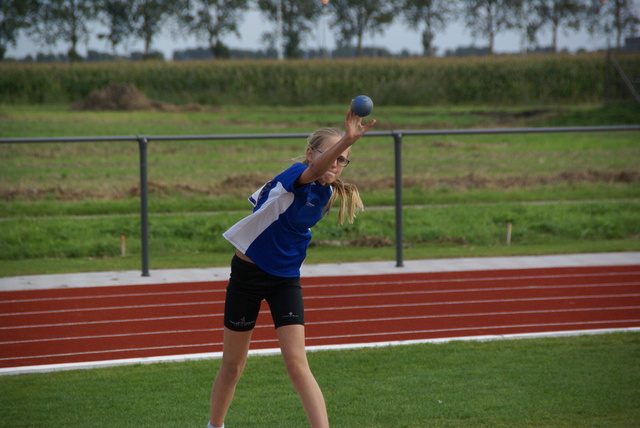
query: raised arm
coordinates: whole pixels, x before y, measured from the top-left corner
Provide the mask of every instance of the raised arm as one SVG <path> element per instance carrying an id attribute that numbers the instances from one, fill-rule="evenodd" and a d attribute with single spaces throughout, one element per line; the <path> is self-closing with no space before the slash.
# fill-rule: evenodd
<path id="1" fill-rule="evenodd" d="M 363 125 L 362 118 L 356 115 L 350 108 L 346 114 L 345 125 L 345 132 L 342 137 L 334 144 L 323 149 L 323 153 L 313 156 L 308 168 L 303 172 L 296 182 L 297 185 L 307 184 L 319 179 L 330 169 L 336 160 L 370 129 L 374 125 L 376 121 L 372 120 Z M 313 149 L 307 148 L 308 151 Z"/>

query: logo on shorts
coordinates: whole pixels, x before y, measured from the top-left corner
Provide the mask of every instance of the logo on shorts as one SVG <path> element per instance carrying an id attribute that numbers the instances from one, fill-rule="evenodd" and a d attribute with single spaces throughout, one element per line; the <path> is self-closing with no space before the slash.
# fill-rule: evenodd
<path id="1" fill-rule="evenodd" d="M 251 321 L 247 322 L 245 319 L 245 317 L 241 317 L 243 318 L 238 322 L 230 321 L 229 322 L 235 326 L 239 327 L 243 327 L 250 326 L 254 325 L 256 321 Z"/>
<path id="2" fill-rule="evenodd" d="M 288 315 L 284 315 L 283 318 L 299 318 L 299 316 L 295 314 L 294 314 L 291 312 L 290 311 Z"/>

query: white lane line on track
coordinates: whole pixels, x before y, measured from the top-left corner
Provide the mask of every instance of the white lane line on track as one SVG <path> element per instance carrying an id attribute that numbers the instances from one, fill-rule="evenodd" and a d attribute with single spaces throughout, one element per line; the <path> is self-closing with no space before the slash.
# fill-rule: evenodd
<path id="1" fill-rule="evenodd" d="M 604 308 L 600 307 L 547 310 L 514 311 L 494 312 L 487 312 L 463 314 L 451 314 L 423 315 L 407 317 L 370 318 L 326 321 L 308 322 L 304 323 L 307 327 L 324 325 L 375 322 L 390 322 L 404 320 L 408 320 L 454 318 L 513 315 L 551 313 L 565 313 L 607 311 L 640 309 L 640 306 L 625 306 L 621 307 L 608 307 Z M 63 337 L 10 341 L 0 342 L 0 345 L 62 341 L 80 340 L 113 338 L 120 337 L 133 337 L 151 335 L 194 333 L 207 332 L 211 333 L 223 331 L 223 328 L 209 328 L 205 329 L 177 330 L 164 330 L 143 332 L 85 336 Z M 256 329 L 269 328 L 273 326 L 263 324 L 255 327 Z"/>
<path id="2" fill-rule="evenodd" d="M 613 283 L 597 284 L 567 285 L 556 285 L 544 286 L 530 285 L 515 287 L 502 287 L 480 288 L 461 289 L 451 290 L 437 290 L 399 291 L 393 291 L 386 293 L 376 293 L 346 294 L 334 296 L 305 296 L 305 299 L 321 299 L 363 297 L 392 296 L 401 295 L 436 294 L 458 293 L 471 292 L 485 292 L 506 291 L 533 290 L 540 291 L 564 289 L 585 288 L 608 287 L 614 287 L 633 286 L 640 285 L 640 282 L 630 282 L 628 283 Z"/>
<path id="3" fill-rule="evenodd" d="M 111 294 L 102 295 L 72 296 L 41 298 L 20 299 L 8 300 L 2 300 L 0 303 L 26 303 L 46 301 L 46 302 L 53 301 L 60 301 L 87 300 L 111 298 L 122 298 L 137 297 L 158 296 L 180 295 L 191 294 L 206 294 L 211 293 L 226 292 L 226 289 L 222 289 L 218 290 L 190 290 L 166 292 L 129 293 Z M 117 287 L 121 289 L 122 285 Z"/>
<path id="4" fill-rule="evenodd" d="M 475 327 L 441 329 L 419 330 L 395 332 L 364 333 L 364 334 L 325 336 L 309 337 L 305 340 L 347 339 L 351 338 L 391 336 L 432 333 L 504 329 L 543 327 L 575 326 L 592 325 L 603 325 L 617 323 L 635 323 L 640 324 L 640 319 L 632 319 L 630 320 L 600 321 L 570 322 L 560 323 L 532 324 L 507 325 L 497 326 Z M 204 347 L 221 346 L 223 343 L 204 343 L 199 344 L 167 346 L 147 347 L 97 351 L 86 351 L 74 353 L 69 353 L 16 357 L 0 358 L 0 361 L 9 361 L 29 358 L 38 359 L 44 358 L 65 357 L 84 355 L 90 355 L 157 350 L 178 349 L 198 347 Z M 278 343 L 278 338 L 272 339 L 253 340 L 252 343 Z"/>
<path id="5" fill-rule="evenodd" d="M 438 290 L 398 291 L 393 291 L 386 293 L 371 293 L 347 294 L 320 296 L 305 296 L 305 300 L 332 299 L 347 298 L 370 297 L 413 295 L 438 294 L 472 292 L 491 292 L 509 290 L 509 291 L 526 290 L 550 290 L 584 288 L 611 287 L 619 287 L 640 285 L 637 281 L 627 283 L 609 283 L 601 284 L 561 285 L 541 286 L 531 285 L 516 287 L 502 287 L 478 288 L 451 290 Z M 5 313 L 0 314 L 0 317 L 7 316 L 36 315 L 92 311 L 100 311 L 149 308 L 203 305 L 224 304 L 224 300 L 217 301 L 204 301 L 173 303 L 165 303 L 146 305 L 116 306 L 106 307 L 94 307 L 36 311 Z"/>
<path id="6" fill-rule="evenodd" d="M 568 274 L 542 275 L 515 276 L 503 277 L 499 276 L 493 277 L 483 277 L 479 278 L 473 277 L 449 278 L 439 279 L 424 279 L 404 281 L 400 278 L 386 281 L 368 281 L 353 283 L 331 283 L 331 282 L 316 284 L 303 284 L 303 288 L 334 287 L 342 287 L 372 285 L 396 285 L 400 283 L 405 284 L 420 284 L 443 283 L 477 282 L 500 281 L 515 281 L 535 279 L 547 279 L 556 278 L 560 279 L 567 278 L 587 278 L 603 276 L 615 276 L 640 275 L 640 271 L 635 272 L 610 272 L 590 273 Z M 413 274 L 397 274 L 400 275 L 415 275 Z"/>
<path id="7" fill-rule="evenodd" d="M 220 301 L 189 302 L 173 303 L 168 303 L 145 305 L 119 306 L 109 307 L 94 307 L 82 308 L 66 309 L 42 311 L 37 311 L 21 312 L 0 314 L 0 316 L 9 316 L 32 315 L 52 314 L 61 313 L 88 312 L 99 311 L 120 310 L 139 309 L 143 309 L 161 307 L 168 307 L 191 306 L 203 305 L 224 304 L 224 300 Z"/>
<path id="8" fill-rule="evenodd" d="M 218 313 L 216 314 L 206 314 L 190 315 L 174 316 L 158 317 L 140 318 L 116 320 L 85 321 L 81 322 L 74 322 L 56 323 L 32 325 L 24 325 L 16 326 L 0 327 L 0 330 L 25 329 L 34 328 L 44 328 L 66 326 L 89 325 L 115 323 L 140 322 L 157 321 L 197 318 L 214 318 L 217 316 L 222 316 L 222 314 Z"/>
<path id="9" fill-rule="evenodd" d="M 385 332 L 375 333 L 367 333 L 348 335 L 319 336 L 311 338 L 307 338 L 307 340 L 315 339 L 316 340 L 339 339 L 344 339 L 356 337 L 365 337 L 388 336 L 414 334 L 435 333 L 459 331 L 470 331 L 504 329 L 520 328 L 569 326 L 572 325 L 600 325 L 616 323 L 635 323 L 640 325 L 640 319 L 629 319 L 627 320 L 584 321 L 584 322 L 579 321 L 573 322 L 524 324 L 477 327 L 466 327 L 442 329 L 417 330 L 383 333 Z"/>
<path id="10" fill-rule="evenodd" d="M 510 315 L 521 315 L 561 313 L 589 312 L 627 310 L 640 309 L 640 306 L 625 306 L 621 307 L 611 307 L 579 308 L 547 310 L 514 311 L 494 312 L 487 312 L 463 314 L 450 314 L 422 315 L 406 317 L 369 318 L 365 319 L 324 321 L 304 323 L 308 326 L 332 324 L 342 324 L 368 322 L 389 322 L 403 320 L 436 319 L 447 318 L 482 317 L 488 317 Z"/>
<path id="11" fill-rule="evenodd" d="M 334 287 L 374 286 L 383 285 L 397 285 L 400 283 L 404 285 L 414 285 L 440 283 L 476 282 L 499 281 L 506 281 L 536 279 L 593 277 L 600 276 L 613 276 L 640 275 L 640 272 L 607 272 L 588 274 L 572 274 L 550 275 L 502 277 L 474 278 L 458 278 L 402 281 L 401 279 L 390 281 L 370 281 L 354 283 L 334 283 L 312 284 L 303 284 L 303 289 Z M 45 301 L 86 300 L 125 297 L 139 297 L 152 296 L 194 294 L 223 293 L 227 290 L 224 288 L 220 289 L 206 290 L 192 290 L 164 292 L 132 293 L 110 294 L 90 296 L 72 296 L 45 298 L 19 299 L 0 301 L 0 304 L 7 303 L 23 303 Z M 511 287 L 502 287 L 502 289 L 507 289 Z M 401 275 L 413 275 L 411 274 L 398 274 Z M 157 284 L 161 286 L 166 284 Z"/>
<path id="12" fill-rule="evenodd" d="M 605 328 L 585 330 L 572 330 L 529 333 L 499 334 L 472 336 L 464 336 L 446 337 L 431 339 L 402 340 L 378 342 L 307 346 L 307 352 L 314 352 L 326 350 L 345 350 L 426 344 L 443 344 L 453 341 L 484 341 L 532 339 L 552 337 L 564 337 L 632 332 L 640 331 L 638 327 L 628 328 Z M 222 352 L 217 352 L 196 353 L 122 359 L 101 360 L 88 362 L 48 364 L 0 368 L 0 375 L 14 375 L 32 373 L 43 373 L 59 371 L 102 368 L 138 364 L 170 363 L 216 359 L 221 359 Z M 262 348 L 249 350 L 249 356 L 260 356 L 277 355 L 281 353 L 279 348 Z"/>
<path id="13" fill-rule="evenodd" d="M 586 299 L 626 297 L 640 297 L 640 293 L 636 293 L 632 294 L 595 295 L 589 296 L 566 296 L 539 298 L 500 299 L 464 301 L 438 302 L 431 302 L 409 303 L 400 305 L 396 304 L 391 304 L 359 306 L 328 307 L 318 308 L 305 308 L 305 311 L 343 310 L 366 309 L 388 308 L 405 307 L 428 306 L 446 305 L 469 304 L 503 303 L 506 302 L 520 302 L 543 301 L 555 300 Z"/>
<path id="14" fill-rule="evenodd" d="M 516 302 L 526 302 L 539 301 L 580 299 L 617 298 L 636 297 L 640 297 L 640 294 L 613 294 L 611 295 L 573 296 L 561 296 L 542 298 L 498 299 L 486 300 L 453 301 L 437 302 L 426 302 L 397 304 L 363 305 L 334 307 L 305 308 L 305 312 L 324 311 L 350 310 L 363 309 L 398 308 L 446 305 L 473 304 Z M 156 317 L 133 319 L 89 321 L 83 322 L 60 323 L 56 323 L 33 325 L 27 325 L 0 327 L 0 331 L 6 330 L 66 326 L 117 323 L 154 321 L 176 319 L 183 319 L 203 317 L 215 317 L 224 315 L 220 313 L 214 314 L 207 314 L 176 316 Z M 269 310 L 261 310 L 259 314 L 268 314 Z"/>
<path id="15" fill-rule="evenodd" d="M 128 348 L 108 350 L 92 351 L 87 351 L 71 353 L 62 353 L 46 355 L 38 355 L 15 357 L 6 357 L 0 358 L 0 361 L 7 361 L 31 358 L 35 359 L 59 357 L 67 357 L 83 355 L 109 354 L 127 352 L 134 352 L 156 350 L 178 349 L 198 347 L 202 347 L 204 346 L 209 347 L 217 345 L 222 345 L 222 343 L 205 343 L 203 344 L 180 345 L 170 346 L 142 347 L 140 348 Z"/>
<path id="16" fill-rule="evenodd" d="M 210 329 L 173 330 L 129 333 L 98 335 L 48 338 L 24 340 L 0 342 L 0 345 L 5 345 L 27 343 L 33 343 L 63 341 L 98 339 L 105 339 L 123 337 L 132 337 L 167 334 L 179 334 L 198 333 L 207 332 L 211 333 L 224 330 L 221 328 L 212 328 Z"/>

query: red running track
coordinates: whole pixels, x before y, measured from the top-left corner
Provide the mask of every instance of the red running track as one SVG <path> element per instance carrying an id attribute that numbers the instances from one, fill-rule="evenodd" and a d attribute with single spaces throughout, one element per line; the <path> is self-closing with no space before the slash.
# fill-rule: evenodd
<path id="1" fill-rule="evenodd" d="M 499 270 L 335 277 L 303 278 L 306 312 L 308 346 L 335 345 L 476 336 L 640 327 L 640 266 L 627 266 Z M 222 317 L 226 282 L 198 282 L 191 283 L 75 288 L 0 292 L 0 368 L 5 368 L 218 352 L 222 350 Z M 264 305 L 253 336 L 252 349 L 278 348 L 268 308 Z"/>

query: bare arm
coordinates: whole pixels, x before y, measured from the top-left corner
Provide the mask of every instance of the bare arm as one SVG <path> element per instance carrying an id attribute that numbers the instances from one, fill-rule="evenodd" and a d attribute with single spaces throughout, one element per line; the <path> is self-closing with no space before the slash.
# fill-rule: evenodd
<path id="1" fill-rule="evenodd" d="M 345 123 L 345 132 L 341 139 L 335 144 L 314 158 L 307 169 L 301 175 L 296 182 L 297 186 L 310 183 L 322 177 L 328 171 L 339 156 L 350 147 L 370 129 L 374 125 L 376 121 L 372 120 L 363 126 L 362 122 L 362 118 L 356 115 L 349 109 L 346 116 Z"/>

